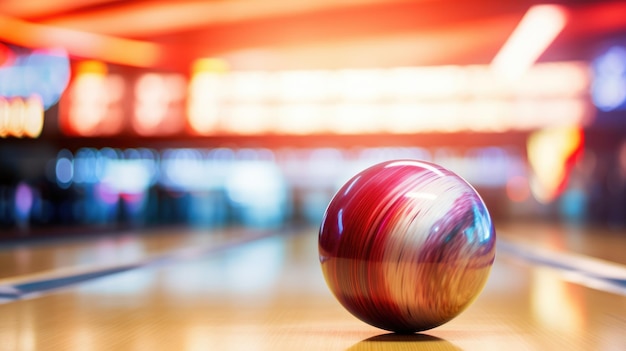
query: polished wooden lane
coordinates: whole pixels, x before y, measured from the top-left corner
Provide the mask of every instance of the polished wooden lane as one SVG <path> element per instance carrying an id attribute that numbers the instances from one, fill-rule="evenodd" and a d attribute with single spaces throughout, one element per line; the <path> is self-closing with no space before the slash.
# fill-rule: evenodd
<path id="1" fill-rule="evenodd" d="M 272 236 L 198 258 L 162 266 L 142 268 L 91 281 L 38 297 L 0 305 L 0 350 L 356 350 L 626 350 L 626 296 L 602 291 L 567 281 L 555 267 L 533 265 L 508 254 L 499 254 L 487 286 L 476 302 L 456 319 L 440 327 L 418 335 L 393 335 L 364 324 L 347 313 L 335 300 L 326 287 L 317 258 L 317 236 L 314 229 L 297 234 Z"/>
<path id="2" fill-rule="evenodd" d="M 105 266 L 129 264 L 171 253 L 179 249 L 198 247 L 205 248 L 214 248 L 239 242 L 248 238 L 260 235 L 264 235 L 266 231 L 251 231 L 240 229 L 214 229 L 169 227 L 156 229 L 137 231 L 132 230 L 116 233 L 92 235 L 88 233 L 82 236 L 62 237 L 56 240 L 46 239 L 0 243 L 0 284 L 14 278 L 19 279 L 24 276 L 45 275 L 56 271 L 84 269 L 89 269 Z"/>
<path id="3" fill-rule="evenodd" d="M 587 226 L 571 224 L 560 224 L 528 221 L 530 222 L 506 222 L 497 224 L 498 233 L 510 241 L 560 252 L 568 252 L 581 254 L 599 259 L 619 263 L 626 266 L 626 228 L 610 228 L 602 226 Z"/>

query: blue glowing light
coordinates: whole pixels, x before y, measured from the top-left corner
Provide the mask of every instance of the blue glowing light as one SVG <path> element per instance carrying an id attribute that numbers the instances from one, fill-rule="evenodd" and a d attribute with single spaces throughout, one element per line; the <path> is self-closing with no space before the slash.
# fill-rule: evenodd
<path id="1" fill-rule="evenodd" d="M 57 103 L 68 84 L 70 76 L 70 62 L 67 53 L 63 50 L 36 50 L 25 54 L 17 55 L 13 62 L 0 67 L 0 96 L 7 97 L 21 97 L 25 98 L 35 95 L 41 97 L 45 110 Z"/>
<path id="2" fill-rule="evenodd" d="M 619 46 L 613 46 L 594 61 L 593 65 L 595 77 L 592 87 L 592 98 L 595 105 L 602 111 L 608 111 L 626 108 L 626 48 Z"/>

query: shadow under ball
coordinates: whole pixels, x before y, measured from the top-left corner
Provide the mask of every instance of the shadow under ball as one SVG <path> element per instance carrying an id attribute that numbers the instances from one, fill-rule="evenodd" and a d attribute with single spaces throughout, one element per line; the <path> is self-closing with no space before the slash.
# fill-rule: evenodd
<path id="1" fill-rule="evenodd" d="M 401 333 L 418 332 L 436 327 L 454 318 L 474 301 L 485 285 L 495 258 L 495 230 L 486 206 L 474 188 L 456 174 L 436 164 L 413 160 L 396 160 L 381 163 L 364 170 L 353 177 L 336 193 L 325 212 L 319 231 L 319 256 L 323 273 L 329 288 L 341 304 L 356 317 L 375 327 Z"/>

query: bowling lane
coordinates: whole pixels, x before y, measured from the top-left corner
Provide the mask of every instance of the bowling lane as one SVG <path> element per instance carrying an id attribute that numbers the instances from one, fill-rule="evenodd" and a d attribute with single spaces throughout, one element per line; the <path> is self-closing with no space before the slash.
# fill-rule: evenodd
<path id="1" fill-rule="evenodd" d="M 268 234 L 269 231 L 236 229 L 208 229 L 185 227 L 170 227 L 146 230 L 131 230 L 119 233 L 87 234 L 83 236 L 62 237 L 55 239 L 37 239 L 0 243 L 0 285 L 19 280 L 30 279 L 58 274 L 72 274 L 77 271 L 90 270 L 106 267 L 136 264 L 161 257 L 178 253 L 183 254 L 190 248 L 198 250 L 210 250 L 234 244 Z"/>
<path id="2" fill-rule="evenodd" d="M 510 222 L 497 224 L 498 233 L 513 243 L 532 246 L 559 252 L 566 252 L 584 255 L 599 259 L 626 265 L 626 255 L 624 251 L 626 247 L 626 233 L 625 229 L 593 226 L 584 226 L 572 224 L 559 224 L 535 222 Z"/>
<path id="3" fill-rule="evenodd" d="M 410 350 L 414 349 L 435 350 L 623 350 L 626 343 L 626 296 L 591 288 L 568 281 L 557 267 L 532 264 L 510 251 L 499 252 L 486 288 L 475 303 L 457 318 L 447 324 L 419 335 L 392 335 L 364 324 L 347 313 L 335 300 L 325 286 L 317 258 L 317 238 L 315 230 L 309 229 L 296 234 L 271 236 L 191 260 L 184 260 L 167 265 L 141 268 L 98 279 L 41 296 L 0 305 L 0 349 L 13 350 L 213 350 Z M 510 242 L 514 237 L 502 232 L 501 242 Z"/>

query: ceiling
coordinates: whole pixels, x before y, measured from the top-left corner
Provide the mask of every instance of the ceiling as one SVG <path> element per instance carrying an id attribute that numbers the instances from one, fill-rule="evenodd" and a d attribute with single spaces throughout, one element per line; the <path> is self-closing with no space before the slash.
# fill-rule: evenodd
<path id="1" fill-rule="evenodd" d="M 236 0 L 193 1 L 159 0 L 129 1 L 117 0 L 5 0 L 0 2 L 0 41 L 31 47 L 64 47 L 73 57 L 98 59 L 126 65 L 182 71 L 188 70 L 193 60 L 202 57 L 224 57 L 235 67 L 242 69 L 267 68 L 317 68 L 489 63 L 507 39 L 529 7 L 539 1 L 464 0 Z M 584 59 L 603 42 L 626 31 L 626 1 L 583 1 L 557 1 L 568 9 L 568 24 L 544 55 L 543 59 Z"/>

